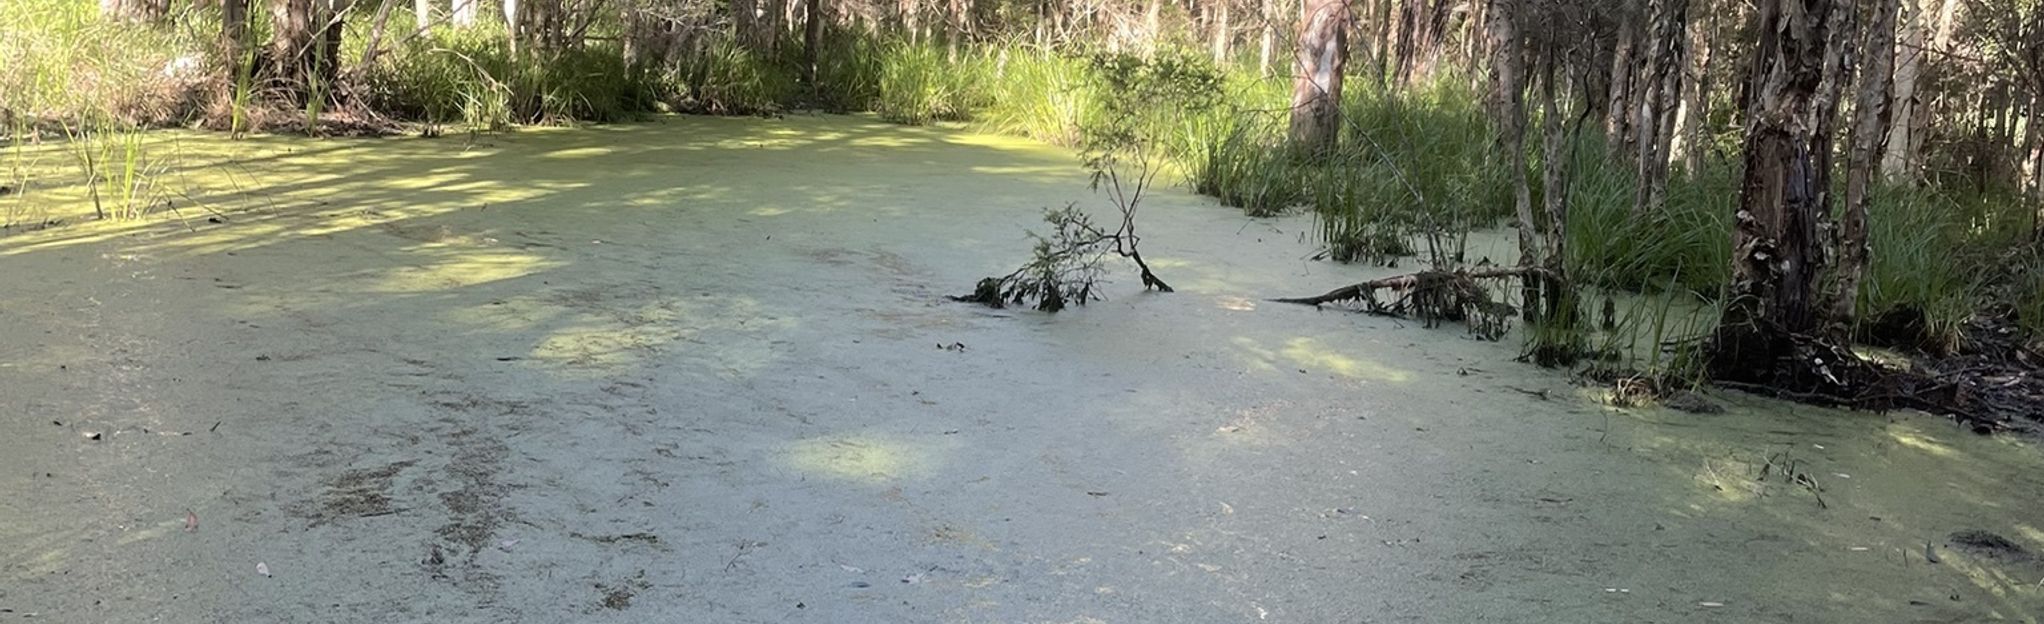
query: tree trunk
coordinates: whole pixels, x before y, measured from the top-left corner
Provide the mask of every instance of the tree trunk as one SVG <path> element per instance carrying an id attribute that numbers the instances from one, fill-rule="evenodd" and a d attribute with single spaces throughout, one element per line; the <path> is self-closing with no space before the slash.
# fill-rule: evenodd
<path id="1" fill-rule="evenodd" d="M 813 89 L 817 88 L 816 73 L 823 19 L 821 0 L 806 0 L 803 60 L 803 80 Z"/>
<path id="2" fill-rule="evenodd" d="M 1754 49 L 1751 105 L 1742 154 L 1745 165 L 1738 208 L 1733 220 L 1732 278 L 1720 321 L 1708 344 L 1709 371 L 1714 378 L 1763 383 L 1775 382 L 1778 368 L 1792 355 L 1793 337 L 1816 335 L 1819 325 L 1817 287 L 1824 260 L 1818 224 L 1827 212 L 1828 169 L 1823 161 L 1832 148 L 1819 99 L 1825 84 L 1835 0 L 1760 0 L 1757 18 L 1758 45 Z"/>
<path id="3" fill-rule="evenodd" d="M 316 29 L 315 36 L 319 39 L 315 43 L 313 53 L 314 68 L 317 72 L 319 96 L 330 97 L 331 87 L 338 82 L 346 23 L 343 18 L 352 0 L 312 0 L 314 8 L 314 20 L 311 25 Z"/>
<path id="4" fill-rule="evenodd" d="M 415 0 L 414 4 L 415 22 L 415 26 L 416 32 L 422 32 L 429 29 L 432 24 L 433 4 L 432 0 Z"/>
<path id="5" fill-rule="evenodd" d="M 271 0 L 272 34 L 269 55 L 270 78 L 282 83 L 288 90 L 303 93 L 316 71 L 315 26 L 314 6 L 319 0 Z"/>
<path id="6" fill-rule="evenodd" d="M 2033 91 L 2026 122 L 2022 158 L 2028 161 L 2028 187 L 2027 196 L 2032 204 L 2030 211 L 2032 219 L 2032 241 L 2044 240 L 2044 127 L 2039 126 L 2044 123 L 2044 85 L 2032 86 Z"/>
<path id="7" fill-rule="evenodd" d="M 1537 266 L 1541 252 L 1526 173 L 1524 141 L 1526 119 L 1523 103 L 1524 48 L 1520 43 L 1520 0 L 1488 0 L 1486 32 L 1489 40 L 1492 115 L 1498 126 L 1498 144 L 1507 164 L 1506 174 L 1512 183 L 1515 215 L 1518 220 L 1519 266 Z M 1541 315 L 1539 309 L 1539 277 L 1528 275 L 1524 280 L 1522 312 L 1528 321 L 1536 321 Z"/>
<path id="8" fill-rule="evenodd" d="M 1640 77 L 1635 100 L 1635 148 L 1637 155 L 1637 182 L 1633 214 L 1640 215 L 1658 211 L 1665 199 L 1673 129 L 1673 114 L 1682 89 L 1682 68 L 1685 64 L 1683 46 L 1686 35 L 1687 0 L 1651 0 L 1649 12 L 1651 30 L 1642 41 L 1648 46 L 1644 73 Z"/>
<path id="9" fill-rule="evenodd" d="M 1916 93 L 1919 87 L 1926 54 L 1924 49 L 1931 26 L 1929 18 L 1939 6 L 1950 0 L 1910 0 L 1900 21 L 1901 43 L 1895 50 L 1893 81 L 1893 110 L 1881 167 L 1883 176 L 1891 182 L 1910 183 L 1916 175 L 1909 153 L 1912 134 L 1922 131 L 1915 124 Z"/>
<path id="10" fill-rule="evenodd" d="M 378 8 L 374 18 L 372 28 L 360 61 L 360 66 L 365 67 L 372 66 L 382 52 L 382 40 L 386 31 L 389 17 L 398 0 L 379 0 Z"/>
<path id="11" fill-rule="evenodd" d="M 1218 66 L 1224 66 L 1229 62 L 1231 42 L 1233 38 L 1230 21 L 1230 2 L 1222 0 L 1217 8 L 1217 13 L 1214 18 L 1212 33 L 1212 46 L 1213 62 Z"/>
<path id="12" fill-rule="evenodd" d="M 1395 84 L 1409 85 L 1430 75 L 1436 60 L 1446 22 L 1452 12 L 1444 0 L 1404 0 L 1399 7 Z"/>
<path id="13" fill-rule="evenodd" d="M 1572 328 L 1580 316 L 1572 285 L 1566 271 L 1565 233 L 1568 221 L 1568 196 L 1571 135 L 1563 121 L 1566 113 L 1558 81 L 1570 73 L 1558 71 L 1563 59 L 1549 57 L 1545 62 L 1541 92 L 1543 108 L 1541 124 L 1543 139 L 1543 198 L 1546 226 L 1542 231 L 1546 244 L 1542 265 L 1548 273 L 1543 278 L 1545 293 L 1545 322 L 1554 327 Z"/>
<path id="14" fill-rule="evenodd" d="M 757 0 L 761 15 L 752 26 L 754 37 L 758 37 L 754 43 L 756 51 L 776 51 L 781 48 L 781 31 L 787 28 L 787 5 L 790 0 Z"/>
<path id="15" fill-rule="evenodd" d="M 1160 36 L 1160 12 L 1162 0 L 1148 0 L 1147 7 L 1144 14 L 1143 31 L 1141 35 L 1141 48 L 1145 58 L 1152 58 L 1157 50 Z"/>
<path id="16" fill-rule="evenodd" d="M 1261 15 L 1264 24 L 1259 45 L 1259 65 L 1262 75 L 1271 76 L 1273 69 L 1272 61 L 1274 53 L 1277 25 L 1281 20 L 1273 0 L 1263 0 Z"/>
<path id="17" fill-rule="evenodd" d="M 1925 62 L 1937 53 L 1949 50 L 1957 11 L 1963 0 L 1915 0 L 1909 4 L 1910 11 L 1902 26 L 1903 43 L 1896 51 L 1894 86 L 1895 94 L 1887 147 L 1882 162 L 1882 174 L 1891 181 L 1912 184 L 1921 176 L 1921 151 L 1931 121 L 1930 108 L 1920 95 L 1925 81 Z"/>
<path id="18" fill-rule="evenodd" d="M 221 0 L 222 16 L 222 26 L 220 46 L 230 72 L 240 72 L 243 65 L 249 62 L 248 56 L 249 36 L 249 0 Z M 236 74 L 230 73 L 228 82 L 229 86 L 235 82 Z"/>
<path id="19" fill-rule="evenodd" d="M 1295 146 L 1312 153 L 1324 153 L 1334 147 L 1338 139 L 1343 68 L 1346 58 L 1346 34 L 1347 8 L 1343 0 L 1306 0 L 1300 23 L 1300 33 L 1290 126 L 1290 137 Z"/>
<path id="20" fill-rule="evenodd" d="M 503 16 L 507 31 L 507 38 L 511 51 L 515 54 L 519 48 L 520 40 L 526 35 L 521 31 L 523 16 L 520 11 L 521 5 L 519 0 L 503 0 L 502 4 Z"/>
<path id="21" fill-rule="evenodd" d="M 1614 9 L 1617 22 L 1617 39 L 1614 49 L 1607 101 L 1605 125 L 1608 155 L 1614 159 L 1623 159 L 1629 156 L 1634 113 L 1632 98 L 1634 57 L 1639 37 L 1635 11 L 1630 5 L 1633 0 L 1624 0 Z"/>
<path id="22" fill-rule="evenodd" d="M 1715 86 L 1711 79 L 1712 59 L 1711 41 L 1715 35 L 1716 16 L 1706 3 L 1704 20 L 1692 20 L 1689 30 L 1688 58 L 1681 88 L 1683 96 L 1678 110 L 1670 157 L 1679 160 L 1685 173 L 1692 177 L 1701 173 L 1709 150 L 1709 122 L 1711 89 Z"/>
<path id="23" fill-rule="evenodd" d="M 478 14 L 478 4 L 484 0 L 451 0 L 450 22 L 458 28 L 468 28 L 476 25 Z"/>
<path id="24" fill-rule="evenodd" d="M 1890 89 L 1895 53 L 1895 27 L 1900 0 L 1879 0 L 1863 54 L 1864 65 L 1854 104 L 1855 119 L 1848 135 L 1849 146 L 1845 205 L 1838 244 L 1839 254 L 1827 320 L 1831 329 L 1831 338 L 1843 344 L 1850 340 L 1860 282 L 1867 268 L 1869 256 L 1867 215 L 1870 187 L 1884 153 L 1890 119 Z"/>

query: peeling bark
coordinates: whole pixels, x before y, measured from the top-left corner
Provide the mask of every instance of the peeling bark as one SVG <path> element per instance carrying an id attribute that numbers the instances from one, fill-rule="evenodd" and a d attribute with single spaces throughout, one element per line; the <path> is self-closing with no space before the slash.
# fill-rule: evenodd
<path id="1" fill-rule="evenodd" d="M 1320 153 L 1333 148 L 1337 142 L 1343 72 L 1346 55 L 1346 37 L 1347 7 L 1341 0 L 1307 0 L 1301 20 L 1296 76 L 1293 91 L 1290 130 L 1291 139 L 1296 146 L 1314 153 Z"/>
<path id="2" fill-rule="evenodd" d="M 1708 344 L 1710 374 L 1718 379 L 1766 384 L 1795 377 L 1811 363 L 1797 361 L 1792 337 L 1815 335 L 1819 325 L 1817 280 L 1824 263 L 1819 224 L 1828 211 L 1826 155 L 1832 147 L 1820 92 L 1826 88 L 1836 9 L 1834 0 L 1761 0 L 1756 22 L 1758 35 L 1751 80 L 1754 91 L 1743 150 L 1744 170 L 1738 209 L 1733 220 L 1733 272 L 1721 319 Z"/>

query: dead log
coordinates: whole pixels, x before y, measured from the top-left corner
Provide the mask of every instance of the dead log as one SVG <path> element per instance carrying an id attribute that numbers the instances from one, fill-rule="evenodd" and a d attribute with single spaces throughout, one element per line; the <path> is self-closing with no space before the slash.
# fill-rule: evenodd
<path id="1" fill-rule="evenodd" d="M 1547 275 L 1541 267 L 1499 267 L 1475 270 L 1425 271 L 1373 280 L 1338 288 L 1318 296 L 1271 299 L 1277 302 L 1318 306 L 1349 302 L 1360 303 L 1364 311 L 1383 315 L 1419 318 L 1432 328 L 1442 321 L 1467 322 L 1471 331 L 1489 339 L 1502 338 L 1518 309 L 1508 304 L 1494 300 L 1478 280 L 1518 278 Z M 1398 293 L 1397 297 L 1387 301 L 1378 298 L 1379 291 Z"/>

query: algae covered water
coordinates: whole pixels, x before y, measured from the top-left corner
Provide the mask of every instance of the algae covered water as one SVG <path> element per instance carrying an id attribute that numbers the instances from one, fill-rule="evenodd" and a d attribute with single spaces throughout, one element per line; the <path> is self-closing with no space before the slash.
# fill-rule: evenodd
<path id="1" fill-rule="evenodd" d="M 1314 262 L 1307 219 L 1252 220 L 1181 191 L 1158 192 L 1145 209 L 1144 254 L 1179 293 L 1144 293 L 1128 272 L 1102 302 L 1056 315 L 988 310 L 943 300 L 1021 261 L 1044 206 L 1102 205 L 1069 153 L 1016 139 L 890 126 L 854 116 L 776 120 L 674 118 L 655 123 L 434 139 L 312 140 L 157 133 L 156 218 L 80 224 L 91 198 L 55 170 L 61 152 L 26 157 L 53 172 L 0 207 L 66 225 L 0 236 L 0 489 L 0 613 L 58 621 L 891 621 L 996 622 L 1473 621 L 2037 621 L 2044 604 L 2043 524 L 2044 454 L 2024 439 L 1976 436 L 1924 415 L 1845 413 L 1730 396 L 1723 415 L 1606 408 L 1558 374 L 1511 362 L 1516 347 L 1388 319 L 1264 303 L 1266 298 L 1319 291 L 1392 271 Z M 1992 533 L 2010 547 L 1984 548 L 1972 532 Z"/>

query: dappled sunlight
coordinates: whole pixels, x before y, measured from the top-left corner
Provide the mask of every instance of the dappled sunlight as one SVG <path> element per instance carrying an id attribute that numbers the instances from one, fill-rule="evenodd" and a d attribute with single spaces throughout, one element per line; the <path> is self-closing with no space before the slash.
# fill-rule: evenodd
<path id="1" fill-rule="evenodd" d="M 419 293 L 470 287 L 532 275 L 565 263 L 522 252 L 475 250 L 458 253 L 439 258 L 425 264 L 397 268 L 387 272 L 366 290 L 370 292 L 387 293 Z"/>
<path id="2" fill-rule="evenodd" d="M 1892 440 L 1905 447 L 1925 452 L 1938 457 L 1951 457 L 1955 453 L 1952 448 L 1912 427 L 1899 423 L 1892 423 L 1885 430 L 1886 435 Z"/>
<path id="3" fill-rule="evenodd" d="M 973 166 L 969 170 L 974 173 L 990 175 L 1013 176 L 1039 176 L 1057 178 L 1071 177 L 1073 169 L 1070 165 L 1056 164 L 1044 165 L 987 165 Z"/>
<path id="4" fill-rule="evenodd" d="M 676 340 L 682 335 L 679 330 L 654 324 L 622 324 L 603 323 L 565 327 L 554 331 L 539 342 L 530 353 L 530 359 L 573 369 L 582 369 L 592 376 L 599 376 L 612 370 L 637 363 L 651 356 L 653 351 Z"/>
<path id="5" fill-rule="evenodd" d="M 1765 485 L 1752 479 L 1760 467 L 1738 460 L 1704 459 L 1692 478 L 1712 500 L 1728 503 L 1742 503 L 1754 501 L 1765 493 Z M 1692 506 L 1695 511 L 1704 511 L 1702 507 Z"/>
<path id="6" fill-rule="evenodd" d="M 1040 142 L 1017 136 L 985 133 L 960 133 L 944 136 L 944 142 L 948 144 L 1009 150 L 1054 153 L 1063 159 L 1071 157 Z"/>
<path id="7" fill-rule="evenodd" d="M 791 468 L 807 474 L 869 484 L 879 484 L 926 477 L 936 473 L 952 449 L 953 444 L 931 440 L 912 441 L 885 435 L 862 434 L 814 438 L 797 441 L 787 446 L 782 452 L 782 461 Z"/>
<path id="8" fill-rule="evenodd" d="M 1307 337 L 1295 337 L 1287 340 L 1283 346 L 1274 350 L 1263 348 L 1250 339 L 1238 338 L 1236 344 L 1246 352 L 1268 364 L 1281 364 L 1310 371 L 1325 372 L 1357 380 L 1403 383 L 1411 380 L 1411 373 L 1338 351 L 1316 339 Z"/>
<path id="9" fill-rule="evenodd" d="M 552 315 L 558 325 L 536 342 L 527 357 L 559 375 L 588 377 L 601 376 L 629 366 L 641 366 L 667 354 L 700 361 L 721 376 L 732 379 L 748 378 L 777 359 L 768 337 L 792 328 L 795 320 L 768 314 L 757 301 L 749 298 L 666 298 L 630 308 L 617 308 L 617 298 L 631 296 L 614 288 L 592 288 L 559 294 L 541 307 L 561 311 Z M 529 308 L 505 314 L 513 320 L 532 318 L 545 312 Z M 505 322 L 488 315 L 473 318 L 486 324 Z M 739 340 L 709 334 L 740 334 Z"/>
<path id="10" fill-rule="evenodd" d="M 552 159 L 585 159 L 608 155 L 616 153 L 616 149 L 605 147 L 585 147 L 581 148 L 570 148 L 543 153 L 540 157 Z"/>
<path id="11" fill-rule="evenodd" d="M 68 526 L 50 525 L 56 527 L 33 532 L 27 518 L 6 517 L 7 524 L 12 525 L 0 538 L 15 546 L 11 552 L 0 553 L 0 580 L 19 582 L 42 576 L 63 573 L 79 546 L 90 541 L 85 534 L 88 523 L 73 523 Z M 15 509 L 7 508 L 10 513 Z"/>
<path id="12" fill-rule="evenodd" d="M 1181 256 L 1159 256 L 1153 258 L 1145 257 L 1146 262 L 1160 275 L 1167 276 L 1173 286 L 1182 292 L 1209 294 L 1235 294 L 1256 290 L 1255 285 L 1245 282 L 1206 263 L 1196 262 Z"/>
<path id="13" fill-rule="evenodd" d="M 747 152 L 802 149 L 849 152 L 847 164 L 866 158 L 882 168 L 920 166 L 946 146 L 986 147 L 1014 154 L 952 149 L 945 164 L 973 174 L 1041 182 L 1063 175 L 1077 179 L 1067 154 L 1020 138 L 971 136 L 954 140 L 942 132 L 841 117 L 803 117 L 772 121 L 674 116 L 653 122 L 577 129 L 539 128 L 462 137 L 309 140 L 265 135 L 232 141 L 224 135 L 182 131 L 154 131 L 141 134 L 149 168 L 135 206 L 149 215 L 140 219 L 95 220 L 84 172 L 63 141 L 52 141 L 0 156 L 25 171 L 16 192 L 0 198 L 0 210 L 16 230 L 1 233 L 0 255 L 17 255 L 139 234 L 148 236 L 156 253 L 220 253 L 275 243 L 278 239 L 337 233 L 386 219 L 414 219 L 470 209 L 485 209 L 572 195 L 598 195 L 548 208 L 575 210 L 594 205 L 668 207 L 733 198 L 731 186 L 703 184 L 727 179 L 728 172 L 771 166 L 745 162 L 781 157 Z M 897 191 L 889 186 L 859 189 L 790 187 L 781 189 L 807 198 L 803 203 L 760 207 L 757 217 L 854 209 L 889 215 L 906 214 L 899 205 L 859 197 L 888 197 Z M 728 152 L 715 160 L 676 157 L 709 150 Z M 911 151 L 920 155 L 912 160 L 887 157 Z M 119 210 L 102 191 L 102 206 Z"/>
<path id="14" fill-rule="evenodd" d="M 2044 530 L 2030 524 L 2019 524 L 2014 527 L 2018 535 L 2030 542 L 2029 548 L 2038 551 L 2044 551 Z"/>
<path id="15" fill-rule="evenodd" d="M 1361 359 L 1335 350 L 1313 338 L 1295 338 L 1288 341 L 1279 353 L 1290 362 L 1306 368 L 1323 370 L 1351 378 L 1402 383 L 1410 380 L 1411 374 L 1406 371 L 1394 369 L 1374 361 Z"/>
<path id="16" fill-rule="evenodd" d="M 1323 372 L 1355 380 L 1403 383 L 1411 381 L 1411 373 L 1333 349 L 1316 339 L 1308 337 L 1287 338 L 1283 346 L 1274 348 L 1265 346 L 1254 338 L 1239 336 L 1231 340 L 1240 353 L 1246 357 L 1246 366 L 1252 370 L 1267 372 L 1296 369 L 1305 372 Z"/>
<path id="17" fill-rule="evenodd" d="M 1961 572 L 1969 582 L 1996 598 L 2006 601 L 2044 597 L 2044 577 L 2032 579 L 2012 575 L 2007 567 L 1979 560 L 1960 552 L 1948 551 L 1943 558 L 1945 564 Z"/>
<path id="18" fill-rule="evenodd" d="M 856 147 L 869 147 L 892 148 L 910 147 L 929 144 L 928 140 L 909 137 L 898 136 L 894 137 L 878 136 L 871 136 L 850 140 L 847 144 Z"/>
<path id="19" fill-rule="evenodd" d="M 1215 306 L 1222 309 L 1242 312 L 1253 311 L 1257 309 L 1257 301 L 1243 297 L 1230 295 L 1221 295 L 1213 298 Z"/>

